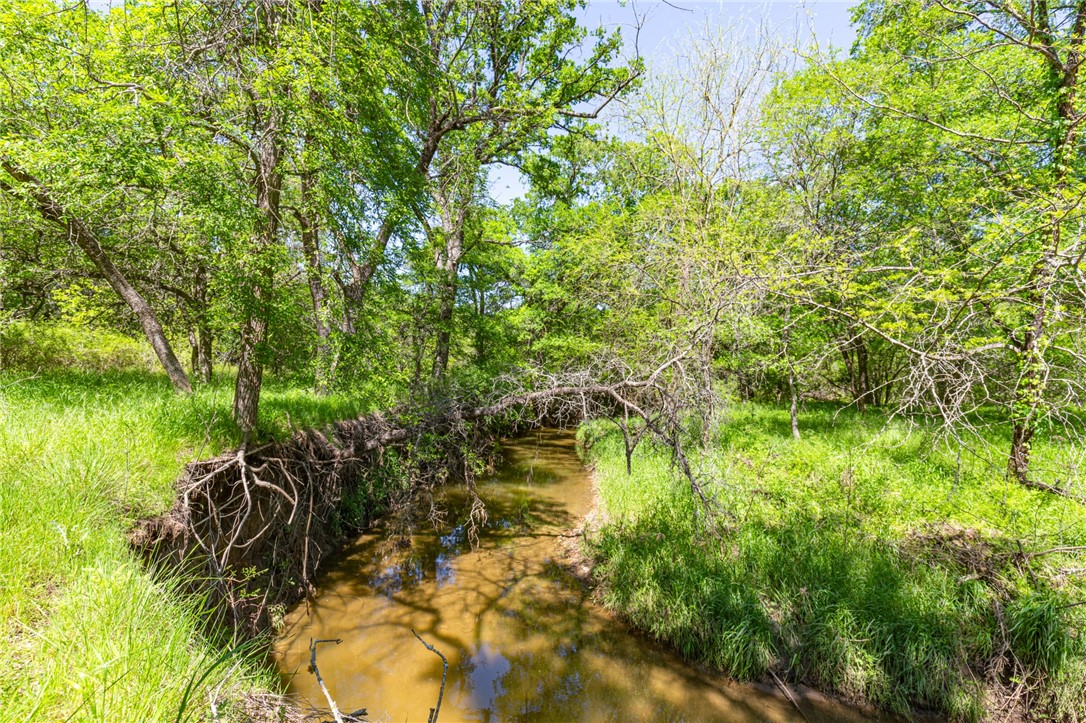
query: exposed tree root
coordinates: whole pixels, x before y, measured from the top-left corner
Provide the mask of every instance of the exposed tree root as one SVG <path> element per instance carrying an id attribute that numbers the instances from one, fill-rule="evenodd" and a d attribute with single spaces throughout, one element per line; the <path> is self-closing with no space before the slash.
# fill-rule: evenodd
<path id="1" fill-rule="evenodd" d="M 178 498 L 170 514 L 141 522 L 130 536 L 130 542 L 159 564 L 197 566 L 203 573 L 198 576 L 211 608 L 226 614 L 220 621 L 243 636 L 268 628 L 270 605 L 287 605 L 312 591 L 312 578 L 325 555 L 337 548 L 351 531 L 339 523 L 339 508 L 345 496 L 356 491 L 389 448 L 420 443 L 419 435 L 435 431 L 432 424 L 408 426 L 392 422 L 378 414 L 338 423 L 325 432 L 313 430 L 295 433 L 289 440 L 237 450 L 214 458 L 191 463 L 178 484 Z M 440 429 L 458 449 L 466 442 L 492 447 L 495 437 L 472 429 L 473 440 L 455 425 L 446 424 Z M 447 450 L 442 462 L 455 463 L 457 451 Z M 415 475 L 419 480 L 431 477 L 431 470 L 421 469 Z"/>
<path id="2" fill-rule="evenodd" d="M 680 442 L 683 415 L 689 411 L 682 405 L 682 356 L 676 356 L 638 380 L 622 372 L 596 376 L 586 373 L 537 380 L 536 390 L 505 393 L 489 404 L 465 404 L 443 397 L 416 406 L 416 413 L 387 417 L 378 413 L 338 423 L 325 430 L 299 431 L 286 441 L 241 448 L 218 457 L 189 464 L 178 485 L 178 499 L 168 515 L 141 522 L 129 538 L 148 558 L 166 566 L 196 566 L 199 590 L 224 625 L 242 637 L 268 629 L 272 606 L 282 609 L 313 591 L 312 579 L 325 556 L 339 547 L 350 533 L 339 516 L 344 498 L 356 494 L 391 450 L 401 455 L 407 477 L 400 491 L 404 499 L 426 487 L 456 478 L 465 481 L 473 503 L 467 533 L 473 541 L 486 519 L 485 506 L 475 493 L 474 474 L 494 450 L 499 434 L 542 423 L 571 424 L 588 417 L 640 418 L 645 430 L 672 449 L 675 462 L 708 513 L 713 505 Z M 373 492 L 371 484 L 367 494 L 391 494 L 389 489 Z M 600 383 L 600 377 L 611 377 L 612 383 Z"/>

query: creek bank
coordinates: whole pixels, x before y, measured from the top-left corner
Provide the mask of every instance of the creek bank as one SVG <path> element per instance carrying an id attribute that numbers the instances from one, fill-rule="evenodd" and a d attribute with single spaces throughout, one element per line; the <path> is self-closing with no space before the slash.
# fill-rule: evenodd
<path id="1" fill-rule="evenodd" d="M 907 718 L 889 713 L 864 700 L 852 699 L 822 690 L 803 680 L 783 680 L 769 673 L 751 681 L 735 681 L 720 670 L 713 669 L 688 656 L 683 656 L 669 640 L 655 636 L 635 620 L 608 606 L 605 597 L 606 584 L 597 568 L 601 561 L 589 552 L 589 540 L 608 523 L 598 493 L 598 481 L 593 467 L 582 451 L 582 458 L 591 474 L 594 495 L 592 508 L 559 544 L 560 556 L 557 560 L 570 577 L 578 582 L 588 593 L 596 604 L 619 625 L 623 625 L 636 635 L 666 647 L 709 678 L 719 678 L 730 683 L 750 686 L 765 694 L 779 698 L 783 702 L 795 706 L 802 717 L 803 711 L 848 707 L 866 719 L 892 721 L 945 721 L 944 717 L 931 710 L 913 710 Z M 1020 719 L 1007 719 L 1008 723 Z"/>
<path id="2" fill-rule="evenodd" d="M 454 720 L 680 720 L 793 721 L 801 718 L 788 698 L 770 687 L 737 685 L 700 667 L 686 664 L 673 651 L 631 628 L 595 603 L 578 567 L 579 523 L 594 504 L 591 480 L 573 450 L 573 434 L 541 430 L 504 444 L 503 462 L 494 475 L 477 482 L 488 516 L 477 546 L 469 544 L 464 528 L 470 506 L 462 487 L 448 487 L 435 501 L 448 512 L 442 524 L 429 524 L 425 508 L 416 512 L 409 537 L 399 538 L 393 519 L 355 540 L 321 575 L 316 596 L 290 611 L 273 657 L 290 690 L 301 701 L 321 706 L 324 695 L 307 671 L 311 639 L 339 639 L 342 643 L 321 650 L 320 671 L 340 708 L 367 707 L 374 715 L 402 719 L 425 718 L 424 704 L 430 704 L 443 675 L 439 666 L 412 635 L 413 630 L 449 656 L 449 678 L 442 715 Z M 814 721 L 867 720 L 852 710 L 813 695 L 799 702 Z"/>
<path id="3" fill-rule="evenodd" d="M 129 543 L 156 569 L 184 571 L 193 592 L 204 596 L 215 625 L 245 639 L 270 630 L 285 610 L 312 591 L 312 581 L 325 558 L 393 506 L 404 504 L 422 487 L 461 479 L 471 484 L 476 469 L 491 464 L 499 433 L 508 428 L 499 418 L 467 423 L 464 419 L 425 420 L 411 424 L 378 413 L 334 424 L 326 429 L 298 431 L 285 441 L 265 443 L 189 464 L 178 481 L 176 502 L 166 515 L 139 521 L 129 535 Z"/>
<path id="4" fill-rule="evenodd" d="M 771 671 L 787 682 L 805 682 L 855 704 L 870 703 L 908 715 L 927 708 L 955 720 L 1081 720 L 1083 708 L 1049 709 L 1045 695 L 1080 689 L 1084 679 L 1074 677 L 1074 647 L 1045 673 L 1029 657 L 1034 639 L 1063 641 L 1071 606 L 1062 611 L 1023 585 L 1045 578 L 1008 535 L 974 529 L 921 512 L 907 525 L 891 526 L 898 498 L 886 495 L 887 466 L 871 466 L 881 474 L 850 467 L 827 474 L 825 458 L 812 460 L 813 474 L 798 478 L 796 457 L 809 450 L 789 442 L 761 446 L 761 453 L 777 463 L 771 472 L 750 476 L 745 459 L 755 454 L 734 426 L 728 430 L 732 447 L 709 448 L 699 465 L 723 471 L 714 493 L 733 514 L 711 528 L 697 524 L 686 488 L 672 469 L 667 451 L 645 447 L 628 475 L 621 437 L 616 432 L 597 436 L 587 427 L 602 506 L 613 518 L 588 536 L 598 599 L 624 619 L 682 651 L 685 657 L 743 679 L 764 680 Z M 931 482 L 916 475 L 902 477 L 902 495 Z M 1078 645 L 1072 627 L 1068 647 Z"/>
<path id="5" fill-rule="evenodd" d="M 139 521 L 129 535 L 129 543 L 148 563 L 162 570 L 185 570 L 193 592 L 204 597 L 213 628 L 231 630 L 234 636 L 253 637 L 272 629 L 288 607 L 312 592 L 312 581 L 324 558 L 392 508 L 407 506 L 417 492 L 452 482 L 463 482 L 477 503 L 473 484 L 477 473 L 493 468 L 499 439 L 541 426 L 577 425 L 599 397 L 609 402 L 645 385 L 626 379 L 610 385 L 580 383 L 505 394 L 485 404 L 434 395 L 388 414 L 376 413 L 334 423 L 325 428 L 298 431 L 285 441 L 259 444 L 188 464 L 178 482 L 175 503 L 167 514 Z"/>

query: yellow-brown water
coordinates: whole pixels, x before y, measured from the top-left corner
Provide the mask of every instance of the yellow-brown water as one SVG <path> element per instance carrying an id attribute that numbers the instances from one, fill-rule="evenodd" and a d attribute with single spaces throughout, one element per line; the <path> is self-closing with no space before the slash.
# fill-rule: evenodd
<path id="1" fill-rule="evenodd" d="M 576 457 L 573 433 L 543 430 L 504 445 L 504 463 L 495 477 L 477 486 L 489 517 L 474 551 L 462 525 L 467 512 L 464 492 L 451 489 L 442 497 L 449 516 L 442 530 L 423 523 L 408 546 L 391 540 L 385 529 L 361 537 L 320 577 L 316 599 L 291 611 L 275 649 L 276 661 L 292 692 L 314 707 L 328 706 L 309 669 L 309 639 L 342 639 L 342 645 L 321 645 L 317 664 L 341 711 L 367 708 L 370 721 L 424 721 L 436 701 L 442 673 L 441 660 L 413 638 L 412 629 L 445 654 L 450 664 L 439 721 L 799 721 L 805 719 L 785 696 L 759 688 L 736 685 L 682 662 L 660 645 L 630 631 L 589 599 L 589 595 L 558 563 L 567 534 L 593 506 L 592 479 Z M 866 720 L 861 714 L 813 695 L 797 699 L 809 720 Z"/>

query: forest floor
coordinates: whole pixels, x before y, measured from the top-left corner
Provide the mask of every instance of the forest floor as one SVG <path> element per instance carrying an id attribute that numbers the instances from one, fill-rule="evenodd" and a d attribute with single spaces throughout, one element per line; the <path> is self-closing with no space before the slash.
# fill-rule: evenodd
<path id="1" fill-rule="evenodd" d="M 233 379 L 225 374 L 187 398 L 173 393 L 163 374 L 137 371 L 67 372 L 0 373 L 0 660 L 0 720 L 173 721 L 210 710 L 212 699 L 240 701 L 243 693 L 274 689 L 270 672 L 255 662 L 256 647 L 223 657 L 223 647 L 203 636 L 198 604 L 169 589 L 174 584 L 152 576 L 129 547 L 126 536 L 136 520 L 166 512 L 174 502 L 175 481 L 188 461 L 213 455 L 238 444 L 237 430 L 230 419 Z M 266 382 L 261 401 L 261 428 L 267 436 L 283 438 L 290 430 L 318 426 L 369 411 L 364 400 L 315 396 L 309 391 L 273 381 Z M 228 702 L 218 709 L 221 721 L 232 719 Z"/>
<path id="2" fill-rule="evenodd" d="M 773 673 L 860 702 L 899 712 L 915 709 L 938 710 L 957 720 L 1002 719 L 1029 711 L 1041 719 L 1083 720 L 1086 715 L 1086 606 L 1083 550 L 1059 550 L 1086 545 L 1086 505 L 1007 481 L 1000 446 L 970 445 L 939 441 L 932 431 L 902 420 L 814 405 L 800 417 L 803 440 L 792 440 L 787 409 L 736 404 L 694 465 L 719 506 L 709 526 L 665 451 L 643 443 L 636 451 L 628 477 L 621 434 L 602 422 L 582 428 L 596 474 L 602 521 L 588 539 L 604 605 L 692 659 L 748 681 Z M 1048 436 L 1034 445 L 1035 468 L 1051 482 L 1078 478 L 1081 450 L 1067 440 Z"/>

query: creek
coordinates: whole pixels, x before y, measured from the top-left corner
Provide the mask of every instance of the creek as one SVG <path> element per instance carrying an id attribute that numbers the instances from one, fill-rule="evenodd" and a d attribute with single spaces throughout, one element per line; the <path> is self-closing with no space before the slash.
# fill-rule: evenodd
<path id="1" fill-rule="evenodd" d="M 371 721 L 424 721 L 436 701 L 442 675 L 442 661 L 414 638 L 412 629 L 446 655 L 450 667 L 439 721 L 809 721 L 870 721 L 862 713 L 809 692 L 796 694 L 798 706 L 774 689 L 736 684 L 684 662 L 663 646 L 636 633 L 605 612 L 563 563 L 579 542 L 568 534 L 594 506 L 592 477 L 579 461 L 572 432 L 541 430 L 503 444 L 503 464 L 492 478 L 478 481 L 478 493 L 486 505 L 487 521 L 473 550 L 464 523 L 471 505 L 464 489 L 452 485 L 436 494 L 447 513 L 445 525 L 418 524 L 408 542 L 381 526 L 357 539 L 318 577 L 316 597 L 289 611 L 272 655 L 291 692 L 311 707 L 328 707 L 309 666 L 309 639 L 341 639 L 342 644 L 319 647 L 318 667 L 332 695 L 344 713 L 366 707 Z"/>

